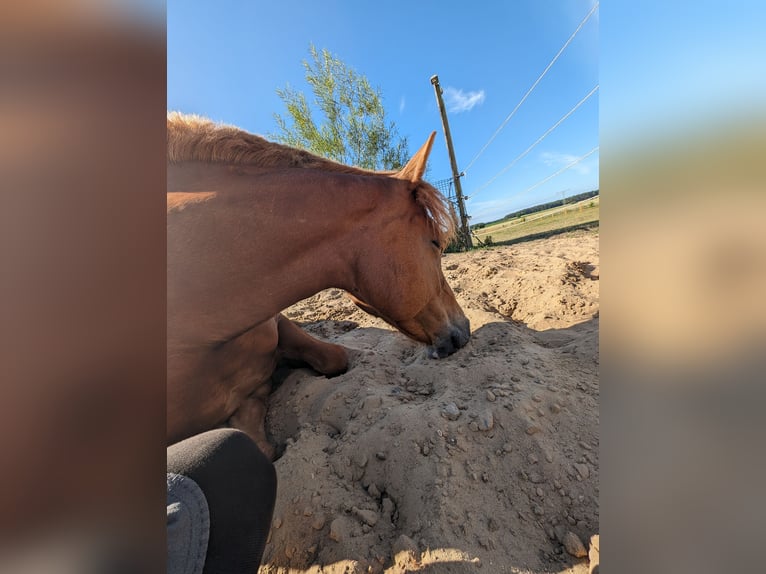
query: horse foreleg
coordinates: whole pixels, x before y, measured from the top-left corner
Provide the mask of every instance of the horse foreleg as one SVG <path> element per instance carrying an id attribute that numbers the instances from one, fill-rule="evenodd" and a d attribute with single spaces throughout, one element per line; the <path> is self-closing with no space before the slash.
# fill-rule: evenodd
<path id="1" fill-rule="evenodd" d="M 330 376 L 338 375 L 347 371 L 349 358 L 347 350 L 342 346 L 321 341 L 309 335 L 289 319 L 280 314 L 277 318 L 278 328 L 278 351 L 282 357 L 292 360 L 298 360 L 307 363 L 318 372 Z"/>
<path id="2" fill-rule="evenodd" d="M 241 404 L 228 421 L 229 426 L 245 432 L 256 444 L 259 448 L 270 460 L 274 460 L 275 449 L 268 440 L 265 429 L 265 421 L 267 409 L 267 401 L 271 388 L 270 384 L 264 383 L 255 391 L 243 400 Z"/>

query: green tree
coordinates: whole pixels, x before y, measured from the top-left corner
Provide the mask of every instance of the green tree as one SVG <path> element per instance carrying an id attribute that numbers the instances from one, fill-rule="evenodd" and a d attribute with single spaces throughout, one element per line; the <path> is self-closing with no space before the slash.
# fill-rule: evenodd
<path id="1" fill-rule="evenodd" d="M 278 141 L 294 147 L 298 147 L 339 162 L 368 169 L 383 170 L 394 170 L 403 167 L 409 158 L 407 139 L 398 135 L 395 123 L 386 119 L 380 89 L 371 87 L 366 77 L 357 73 L 325 49 L 319 52 L 312 44 L 309 49 L 311 61 L 304 60 L 305 77 L 314 95 L 313 105 L 309 104 L 305 94 L 289 86 L 276 90 L 286 107 L 286 118 L 277 113 L 273 114 L 280 132 L 270 135 Z M 314 111 L 323 117 L 318 121 L 314 119 Z"/>

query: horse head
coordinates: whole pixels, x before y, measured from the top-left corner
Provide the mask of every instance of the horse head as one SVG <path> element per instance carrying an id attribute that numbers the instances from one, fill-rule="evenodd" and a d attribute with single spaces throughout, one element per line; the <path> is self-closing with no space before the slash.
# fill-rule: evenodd
<path id="1" fill-rule="evenodd" d="M 388 175 L 389 188 L 369 221 L 360 226 L 364 231 L 364 247 L 359 254 L 356 264 L 354 288 L 349 290 L 352 299 L 360 308 L 373 315 L 380 317 L 409 337 L 427 345 L 429 356 L 433 358 L 446 357 L 465 345 L 470 337 L 470 326 L 442 272 L 441 263 L 443 251 L 454 233 L 455 225 L 452 213 L 441 194 L 422 179 L 435 135 L 434 131 L 427 141 L 401 170 Z"/>

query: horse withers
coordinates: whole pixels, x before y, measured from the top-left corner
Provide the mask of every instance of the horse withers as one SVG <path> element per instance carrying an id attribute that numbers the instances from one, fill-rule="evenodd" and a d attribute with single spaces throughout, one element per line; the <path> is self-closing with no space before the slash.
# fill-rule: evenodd
<path id="1" fill-rule="evenodd" d="M 456 227 L 444 198 L 422 178 L 435 133 L 399 172 L 375 172 L 342 165 L 299 150 L 272 143 L 236 128 L 217 125 L 200 117 L 168 114 L 167 266 L 168 322 L 167 440 L 168 444 L 227 423 L 248 433 L 268 456 L 274 455 L 263 428 L 271 376 L 280 358 L 300 360 L 327 376 L 340 374 L 349 367 L 346 348 L 312 338 L 279 311 L 330 286 L 344 289 L 363 310 L 380 317 L 411 338 L 427 345 L 429 356 L 442 359 L 467 344 L 470 336 L 469 324 L 441 271 L 441 256 Z"/>

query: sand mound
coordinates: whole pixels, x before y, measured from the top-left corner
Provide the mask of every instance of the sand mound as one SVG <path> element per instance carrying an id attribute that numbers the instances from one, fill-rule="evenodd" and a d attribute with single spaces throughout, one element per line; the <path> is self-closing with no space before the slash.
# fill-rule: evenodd
<path id="1" fill-rule="evenodd" d="M 589 541 L 598 531 L 598 234 L 582 232 L 511 246 L 445 256 L 442 267 L 473 327 L 472 341 L 462 350 L 443 360 L 426 359 L 422 347 L 357 309 L 339 290 L 327 290 L 290 308 L 286 313 L 315 335 L 354 349 L 350 371 L 330 380 L 308 369 L 280 369 L 269 409 L 268 429 L 282 456 L 275 462 L 279 480 L 278 499 L 261 573 L 464 572 L 588 572 Z"/>

